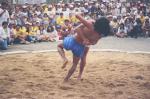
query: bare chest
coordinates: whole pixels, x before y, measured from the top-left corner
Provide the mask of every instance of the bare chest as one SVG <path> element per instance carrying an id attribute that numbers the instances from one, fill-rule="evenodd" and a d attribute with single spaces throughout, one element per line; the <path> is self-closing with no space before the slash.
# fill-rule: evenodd
<path id="1" fill-rule="evenodd" d="M 87 29 L 85 29 L 84 32 L 85 37 L 92 43 L 94 44 L 97 43 L 97 42 L 100 38 L 99 34 L 95 32 L 90 31 Z"/>

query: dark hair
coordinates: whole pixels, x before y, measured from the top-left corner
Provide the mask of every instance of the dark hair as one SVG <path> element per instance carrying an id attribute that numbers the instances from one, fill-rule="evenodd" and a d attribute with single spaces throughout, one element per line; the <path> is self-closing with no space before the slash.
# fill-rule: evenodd
<path id="1" fill-rule="evenodd" d="M 8 4 L 8 2 L 4 1 L 0 4 L 3 6 L 7 6 Z"/>
<path id="2" fill-rule="evenodd" d="M 8 25 L 8 22 L 4 21 L 3 23 L 2 21 L 2 27 L 4 25 Z"/>
<path id="3" fill-rule="evenodd" d="M 119 26 L 119 27 L 123 26 L 122 29 L 124 29 L 125 25 L 124 27 L 124 23 L 120 23 Z"/>
<path id="4" fill-rule="evenodd" d="M 104 36 L 108 36 L 110 33 L 110 27 L 109 23 L 110 23 L 108 19 L 104 17 L 100 17 L 99 20 L 98 18 L 94 24 L 94 30 L 100 34 L 98 35 Z"/>
<path id="5" fill-rule="evenodd" d="M 53 32 L 54 30 L 53 26 L 51 25 L 47 27 L 47 32 Z"/>

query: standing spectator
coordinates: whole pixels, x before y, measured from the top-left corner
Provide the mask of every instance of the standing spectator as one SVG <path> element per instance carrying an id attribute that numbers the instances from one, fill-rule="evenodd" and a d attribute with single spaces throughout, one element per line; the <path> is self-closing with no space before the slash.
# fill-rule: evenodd
<path id="1" fill-rule="evenodd" d="M 2 27 L 0 27 L 0 47 L 2 50 L 6 50 L 8 47 L 9 40 L 10 36 L 10 31 L 8 27 L 8 22 L 4 21 L 2 24 Z"/>
<path id="2" fill-rule="evenodd" d="M 6 2 L 2 2 L 1 4 L 0 13 L 0 26 L 2 26 L 2 24 L 4 21 L 9 22 L 9 17 L 10 19 L 8 11 L 6 9 L 8 5 Z"/>

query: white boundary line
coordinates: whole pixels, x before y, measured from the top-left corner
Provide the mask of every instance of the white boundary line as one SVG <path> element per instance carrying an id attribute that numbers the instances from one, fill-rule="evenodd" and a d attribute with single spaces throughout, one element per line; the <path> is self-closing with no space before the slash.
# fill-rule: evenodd
<path id="1" fill-rule="evenodd" d="M 91 49 L 90 52 L 116 52 L 125 53 L 138 54 L 150 54 L 150 52 L 144 51 L 125 51 L 114 49 Z M 57 50 L 46 50 L 32 51 L 28 51 L 20 50 L 20 51 L 6 52 L 0 52 L 0 56 L 5 55 L 17 54 L 30 53 L 38 53 L 51 52 L 57 52 Z"/>

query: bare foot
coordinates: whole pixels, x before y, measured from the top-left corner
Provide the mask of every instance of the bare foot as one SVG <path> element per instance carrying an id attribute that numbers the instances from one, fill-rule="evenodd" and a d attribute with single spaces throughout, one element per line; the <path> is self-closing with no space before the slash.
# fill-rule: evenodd
<path id="1" fill-rule="evenodd" d="M 68 79 L 64 79 L 63 83 L 67 83 L 68 81 Z"/>
<path id="2" fill-rule="evenodd" d="M 67 58 L 65 61 L 64 59 L 63 66 L 60 68 L 64 69 L 66 66 L 68 62 Z"/>
<path id="3" fill-rule="evenodd" d="M 80 74 L 77 79 L 77 80 L 81 81 L 82 80 Z"/>

